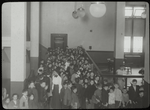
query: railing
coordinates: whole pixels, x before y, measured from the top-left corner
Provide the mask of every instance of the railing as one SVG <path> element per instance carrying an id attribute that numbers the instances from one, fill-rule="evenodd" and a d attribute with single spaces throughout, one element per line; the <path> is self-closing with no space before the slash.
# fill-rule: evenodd
<path id="1" fill-rule="evenodd" d="M 102 75 L 102 72 L 101 71 L 95 63 L 88 53 L 85 51 L 85 53 L 91 61 L 93 65 L 93 70 L 95 67 L 100 76 Z"/>
<path id="2" fill-rule="evenodd" d="M 142 74 L 134 75 L 133 73 L 132 75 L 117 75 L 117 74 L 104 74 L 104 73 L 102 73 L 102 71 L 98 67 L 88 53 L 85 51 L 85 53 L 89 58 L 91 61 L 92 62 L 93 66 L 97 71 L 101 77 L 102 79 L 102 82 L 104 81 L 104 78 L 112 78 L 113 79 L 113 83 L 115 83 L 117 81 L 118 78 L 125 78 L 125 88 L 127 88 L 127 80 L 128 80 L 128 78 L 144 78 L 144 75 L 141 75 Z M 104 84 L 102 83 L 102 84 Z M 103 86 L 103 85 L 102 86 Z"/>

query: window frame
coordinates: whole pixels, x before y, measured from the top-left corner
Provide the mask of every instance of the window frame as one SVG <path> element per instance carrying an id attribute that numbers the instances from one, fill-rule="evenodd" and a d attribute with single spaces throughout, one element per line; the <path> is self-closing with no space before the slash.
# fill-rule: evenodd
<path id="1" fill-rule="evenodd" d="M 126 35 L 123 37 L 127 36 L 131 36 L 131 43 L 130 52 L 124 52 L 125 55 L 140 55 L 144 54 L 144 46 L 145 32 L 143 36 L 140 37 L 143 37 L 143 41 L 142 44 L 143 42 L 142 47 L 142 52 L 133 52 L 133 36 L 134 38 L 133 33 L 133 29 L 134 27 L 133 26 L 134 22 L 133 24 L 134 19 L 144 19 L 144 26 L 145 28 L 146 20 L 147 19 L 140 17 L 142 16 L 134 16 L 134 7 L 143 7 L 144 9 L 145 10 L 146 10 L 144 5 L 140 6 L 133 6 L 131 5 L 129 6 L 129 5 L 125 7 L 133 7 L 132 8 L 132 16 L 125 16 L 125 21 L 127 19 L 131 19 L 132 21 L 132 25 L 131 29 L 132 27 L 132 31 L 131 35 Z M 144 30 L 145 30 L 145 29 L 144 28 Z"/>

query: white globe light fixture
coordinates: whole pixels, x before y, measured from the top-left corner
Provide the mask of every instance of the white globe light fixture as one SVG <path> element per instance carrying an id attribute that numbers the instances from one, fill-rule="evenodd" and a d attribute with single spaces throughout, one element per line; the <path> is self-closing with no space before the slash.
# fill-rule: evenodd
<path id="1" fill-rule="evenodd" d="M 79 8 L 78 8 L 77 12 L 79 17 L 84 17 L 85 15 L 85 10 L 81 7 Z"/>
<path id="2" fill-rule="evenodd" d="M 90 12 L 93 17 L 97 17 L 98 18 L 103 16 L 106 12 L 106 7 L 104 3 L 100 2 L 95 2 L 97 3 L 92 3 L 90 6 Z"/>

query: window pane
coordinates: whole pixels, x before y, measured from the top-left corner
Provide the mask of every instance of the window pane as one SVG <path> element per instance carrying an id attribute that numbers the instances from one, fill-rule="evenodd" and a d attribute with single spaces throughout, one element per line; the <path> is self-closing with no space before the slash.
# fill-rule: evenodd
<path id="1" fill-rule="evenodd" d="M 139 37 L 141 36 L 137 37 L 133 37 L 133 52 L 137 53 L 141 53 L 142 52 L 143 44 L 143 37 Z"/>
<path id="2" fill-rule="evenodd" d="M 124 52 L 130 52 L 131 44 L 131 37 L 129 36 L 125 36 L 124 39 Z"/>
<path id="3" fill-rule="evenodd" d="M 134 16 L 141 16 L 144 11 L 145 11 L 144 7 L 134 7 Z"/>
<path id="4" fill-rule="evenodd" d="M 125 16 L 132 16 L 132 10 L 125 10 Z"/>
<path id="5" fill-rule="evenodd" d="M 132 16 L 132 7 L 125 7 L 125 16 Z"/>

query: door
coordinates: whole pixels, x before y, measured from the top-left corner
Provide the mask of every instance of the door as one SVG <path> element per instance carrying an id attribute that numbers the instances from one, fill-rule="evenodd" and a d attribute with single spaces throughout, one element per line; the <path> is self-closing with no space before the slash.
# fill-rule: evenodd
<path id="1" fill-rule="evenodd" d="M 65 49 L 67 45 L 67 34 L 51 34 L 51 47 L 54 49 L 58 47 L 59 47 L 64 50 L 65 50 Z"/>

